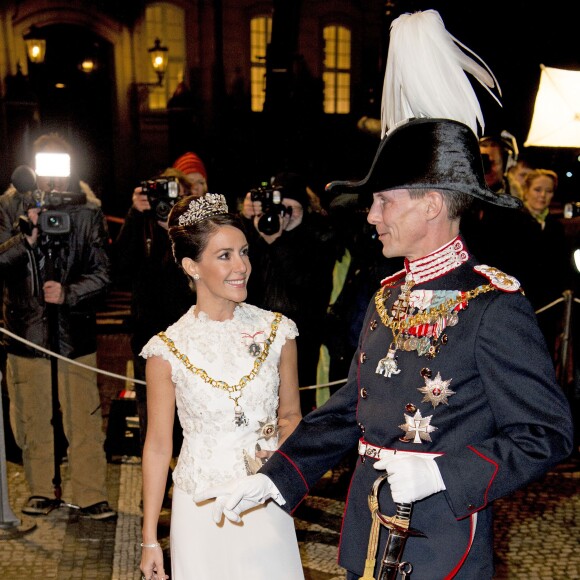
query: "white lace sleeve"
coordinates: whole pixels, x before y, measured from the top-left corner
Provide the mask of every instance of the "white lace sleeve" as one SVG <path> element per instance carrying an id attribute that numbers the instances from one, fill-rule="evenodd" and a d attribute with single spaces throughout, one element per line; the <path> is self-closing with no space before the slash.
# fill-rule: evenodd
<path id="1" fill-rule="evenodd" d="M 155 356 L 161 356 L 165 360 L 172 362 L 172 355 L 167 346 L 161 339 L 159 336 L 155 335 L 148 341 L 141 351 L 139 356 L 140 356 L 146 359 Z"/>
<path id="2" fill-rule="evenodd" d="M 296 324 L 290 319 L 283 315 L 279 327 L 279 335 L 283 338 L 284 342 L 288 339 L 292 339 L 296 338 L 299 334 Z"/>

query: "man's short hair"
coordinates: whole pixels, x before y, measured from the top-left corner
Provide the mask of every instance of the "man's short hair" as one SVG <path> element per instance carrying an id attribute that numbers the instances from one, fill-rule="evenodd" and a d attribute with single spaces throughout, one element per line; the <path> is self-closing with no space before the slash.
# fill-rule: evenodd
<path id="1" fill-rule="evenodd" d="M 68 153 L 70 156 L 71 148 L 67 141 L 57 133 L 48 133 L 50 134 L 45 134 L 37 138 L 34 142 L 32 148 L 34 154 L 42 152 Z"/>
<path id="2" fill-rule="evenodd" d="M 436 191 L 442 195 L 447 209 L 447 215 L 450 220 L 460 219 L 465 212 L 471 207 L 473 201 L 473 197 L 467 193 L 431 188 L 415 188 L 409 189 L 410 197 L 413 199 L 418 199 L 423 197 L 430 191 Z"/>

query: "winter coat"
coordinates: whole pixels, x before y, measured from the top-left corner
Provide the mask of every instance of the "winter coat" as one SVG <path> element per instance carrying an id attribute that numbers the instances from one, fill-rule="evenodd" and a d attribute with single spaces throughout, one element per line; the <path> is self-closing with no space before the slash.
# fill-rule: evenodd
<path id="1" fill-rule="evenodd" d="M 33 249 L 29 246 L 19 227 L 19 218 L 26 215 L 30 197 L 11 188 L 0 197 L 0 273 L 4 284 L 3 307 L 4 324 L 9 331 L 39 346 L 57 351 L 64 356 L 74 358 L 96 352 L 96 311 L 110 283 L 109 262 L 107 251 L 108 234 L 103 213 L 93 200 L 83 204 L 61 206 L 57 211 L 69 215 L 71 230 L 67 233 L 39 233 L 39 241 Z M 60 305 L 45 304 L 41 287 L 49 278 L 61 282 L 64 292 L 64 303 Z M 27 357 L 41 357 L 46 355 L 31 347 L 6 336 L 2 339 L 8 353 Z"/>

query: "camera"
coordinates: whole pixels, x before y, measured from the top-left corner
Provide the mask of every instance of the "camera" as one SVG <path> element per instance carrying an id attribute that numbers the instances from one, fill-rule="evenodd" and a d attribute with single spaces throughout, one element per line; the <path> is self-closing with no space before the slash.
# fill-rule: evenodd
<path id="1" fill-rule="evenodd" d="M 282 203 L 283 198 L 282 191 L 282 187 L 273 188 L 263 185 L 261 187 L 250 190 L 250 196 L 252 201 L 259 201 L 262 205 L 262 214 L 258 220 L 257 225 L 258 230 L 266 235 L 271 235 L 278 232 L 280 228 L 280 217 L 291 216 L 291 208 L 286 208 Z"/>
<path id="2" fill-rule="evenodd" d="M 43 192 L 38 190 L 32 193 L 32 197 L 35 206 L 43 209 L 39 215 L 38 224 L 40 231 L 45 234 L 65 234 L 70 232 L 71 224 L 70 216 L 67 210 L 71 206 L 86 204 L 86 194 L 81 192 L 55 192 L 57 191 Z"/>
<path id="3" fill-rule="evenodd" d="M 86 196 L 84 193 L 64 192 L 44 192 L 37 190 L 30 193 L 29 207 L 36 207 L 41 209 L 38 219 L 37 225 L 42 233 L 54 235 L 66 234 L 70 232 L 71 224 L 70 216 L 67 210 L 70 206 L 86 204 Z M 20 221 L 20 230 L 27 235 L 31 235 L 33 226 L 26 217 L 21 216 Z"/>
<path id="4" fill-rule="evenodd" d="M 37 225 L 42 233 L 56 235 L 69 233 L 71 226 L 70 216 L 66 211 L 69 206 L 86 204 L 86 194 L 79 192 L 69 192 L 43 191 L 38 189 L 36 181 L 37 173 L 29 167 L 24 165 L 17 168 L 12 175 L 11 181 L 18 192 L 26 196 L 26 205 L 30 208 L 41 208 Z M 26 235 L 32 235 L 33 226 L 26 216 L 20 216 L 19 221 L 20 230 Z M 58 172 L 54 172 L 55 176 L 60 176 Z M 53 159 L 59 154 L 52 154 Z M 40 168 L 41 174 L 45 172 Z M 48 153 L 43 155 L 47 157 Z"/>
<path id="5" fill-rule="evenodd" d="M 570 202 L 563 205 L 563 217 L 567 219 L 574 218 L 580 216 L 580 202 Z"/>
<path id="6" fill-rule="evenodd" d="M 152 209 L 155 213 L 157 220 L 165 222 L 168 220 L 169 213 L 179 198 L 179 182 L 177 177 L 165 177 L 140 182 L 140 186 L 143 194 L 147 195 L 150 204 Z"/>

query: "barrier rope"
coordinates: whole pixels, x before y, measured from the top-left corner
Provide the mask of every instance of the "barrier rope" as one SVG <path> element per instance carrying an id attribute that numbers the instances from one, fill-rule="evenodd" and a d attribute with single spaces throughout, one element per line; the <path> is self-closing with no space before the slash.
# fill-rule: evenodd
<path id="1" fill-rule="evenodd" d="M 54 357 L 67 363 L 75 365 L 109 377 L 118 379 L 136 384 L 146 385 L 145 381 L 131 377 L 118 374 L 84 364 L 54 352 L 29 341 L 0 326 L 0 332 L 24 344 L 49 356 Z M 326 383 L 312 385 L 303 387 L 299 387 L 299 391 L 315 390 L 334 386 L 347 383 L 347 378 Z M 565 301 L 565 297 L 561 297 L 534 312 L 539 314 L 551 308 L 560 303 Z M 573 302 L 580 304 L 580 299 L 573 297 Z"/>
<path id="2" fill-rule="evenodd" d="M 145 381 L 131 377 L 117 374 L 82 363 L 66 357 L 60 354 L 35 344 L 13 333 L 5 328 L 0 326 L 0 331 L 15 340 L 43 353 L 56 358 L 70 364 L 87 369 L 106 376 L 137 384 L 146 385 Z M 338 385 L 346 382 L 347 378 L 323 384 L 312 385 L 305 387 L 299 387 L 299 390 L 311 390 Z"/>

